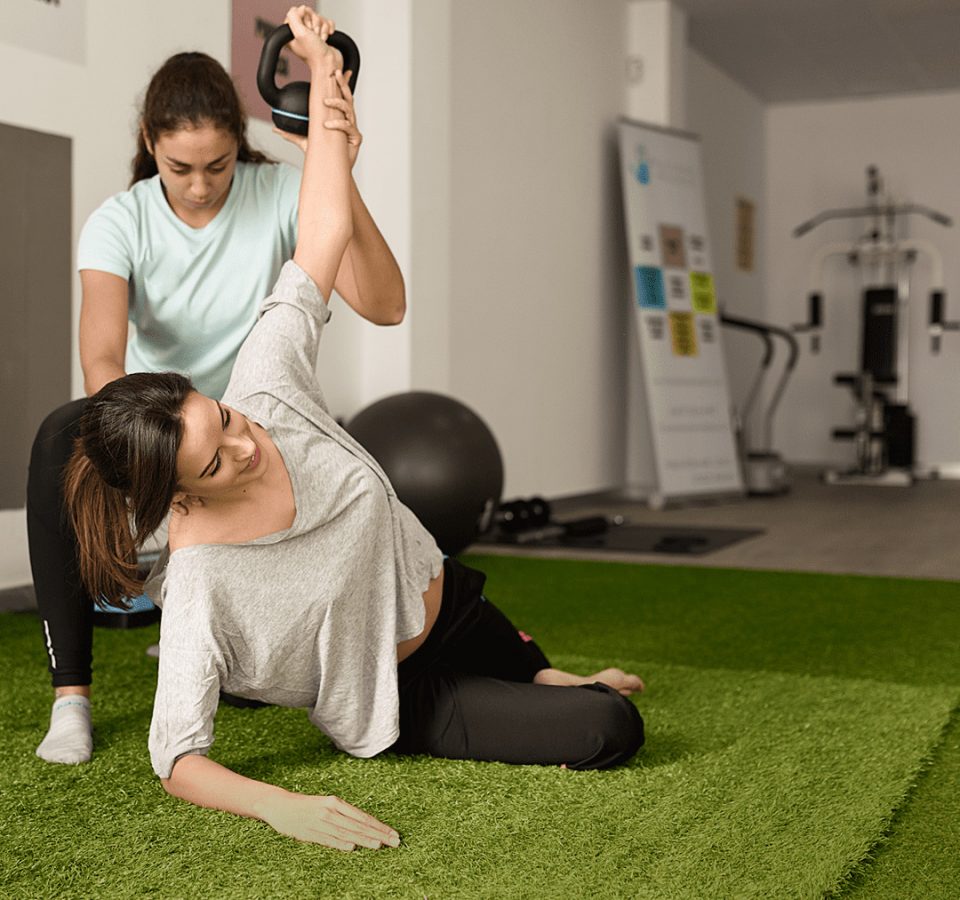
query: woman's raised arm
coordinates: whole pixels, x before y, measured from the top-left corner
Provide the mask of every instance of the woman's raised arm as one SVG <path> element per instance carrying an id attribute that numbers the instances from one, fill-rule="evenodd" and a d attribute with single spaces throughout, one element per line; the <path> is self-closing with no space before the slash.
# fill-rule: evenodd
<path id="1" fill-rule="evenodd" d="M 323 127 L 327 118 L 342 118 L 343 112 L 326 104 L 326 100 L 343 98 L 336 74 L 343 67 L 340 53 L 326 44 L 329 24 L 305 5 L 290 10 L 285 20 L 295 36 L 290 49 L 308 64 L 311 77 L 309 108 L 310 125 L 298 207 L 298 240 L 293 260 L 312 278 L 325 300 L 329 300 L 345 250 L 353 235 L 353 220 L 351 202 L 351 177 L 346 134 L 339 130 Z"/>

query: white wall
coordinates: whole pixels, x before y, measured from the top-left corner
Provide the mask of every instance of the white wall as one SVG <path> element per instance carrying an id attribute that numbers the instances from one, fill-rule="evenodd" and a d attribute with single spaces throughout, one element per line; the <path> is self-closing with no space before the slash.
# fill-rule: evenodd
<path id="1" fill-rule="evenodd" d="M 960 219 L 960 178 L 956 177 L 960 142 L 960 92 L 776 106 L 769 108 L 767 120 L 767 202 L 766 243 L 770 317 L 784 323 L 805 321 L 810 262 L 816 249 L 827 242 L 852 240 L 867 230 L 865 221 L 827 223 L 799 240 L 791 237 L 793 227 L 824 209 L 865 205 L 865 166 L 878 165 L 895 200 L 920 202 Z M 859 349 L 859 289 L 847 264 L 838 261 L 829 271 L 825 301 L 826 326 L 819 356 L 810 355 L 806 340 L 796 376 L 786 396 L 776 430 L 778 446 L 793 461 L 853 464 L 852 447 L 830 440 L 831 428 L 851 422 L 850 391 L 832 385 L 832 374 L 857 368 Z M 925 329 L 929 272 L 924 265 L 917 265 L 910 323 L 911 340 L 909 369 L 912 404 L 918 417 L 917 452 L 923 466 L 954 465 L 960 460 L 960 334 L 947 334 L 939 357 L 930 357 Z M 907 227 L 910 236 L 935 242 L 944 256 L 949 317 L 960 320 L 960 263 L 958 226 L 948 230 L 912 216 Z"/>
<path id="2" fill-rule="evenodd" d="M 613 126 L 624 108 L 628 2 L 609 0 L 591 4 L 588 28 L 578 0 L 472 3 L 433 0 L 415 5 L 415 36 L 430 22 L 434 71 L 421 73 L 429 43 L 414 52 L 414 183 L 412 317 L 414 387 L 451 392 L 485 417 L 501 445 L 506 467 L 505 494 L 566 495 L 621 486 L 624 476 L 629 290 Z M 762 316 L 765 291 L 762 226 L 765 196 L 765 109 L 759 100 L 693 52 L 670 94 L 685 97 L 685 115 L 675 115 L 703 139 L 708 208 L 718 287 L 731 312 Z M 750 274 L 736 269 L 734 256 L 735 200 L 740 195 L 754 201 L 757 210 L 756 267 Z M 734 399 L 741 399 L 760 354 L 758 341 L 731 334 L 730 377 Z M 491 20 L 510 23 L 486 39 Z M 449 79 L 435 77 L 448 65 Z M 449 49 L 442 41 L 449 27 Z"/>
<path id="3" fill-rule="evenodd" d="M 404 275 L 409 298 L 414 288 L 410 276 L 414 232 L 411 219 L 411 158 L 414 123 L 411 88 L 413 0 L 321 0 L 315 6 L 356 40 L 362 57 L 355 101 L 358 126 L 364 138 L 354 174 L 363 198 L 393 252 Z M 333 301 L 333 315 L 318 369 L 332 413 L 345 420 L 367 405 L 383 396 L 411 389 L 411 315 L 399 327 L 381 328 L 362 320 L 339 301 Z"/>
<path id="4" fill-rule="evenodd" d="M 767 315 L 767 284 L 764 222 L 766 217 L 766 108 L 763 102 L 695 51 L 688 48 L 686 78 L 687 128 L 701 138 L 707 218 L 713 252 L 712 259 L 718 299 L 724 310 L 734 315 L 764 320 Z M 760 339 L 725 327 L 723 336 L 731 398 L 735 405 L 741 405 L 757 370 L 763 347 Z M 736 258 L 736 202 L 742 196 L 755 205 L 754 267 L 751 272 L 738 268 Z M 758 437 L 759 415 L 751 417 L 751 433 Z"/>
<path id="5" fill-rule="evenodd" d="M 411 269 L 408 284 L 411 301 L 411 382 L 414 389 L 449 393 L 451 389 L 451 308 L 453 296 L 451 259 L 452 183 L 451 167 L 452 89 L 452 0 L 416 0 L 416 14 L 411 31 L 411 78 L 413 126 L 411 132 L 411 228 L 415 230 L 411 246 Z"/>
<path id="6" fill-rule="evenodd" d="M 568 494 L 612 487 L 621 478 L 626 304 L 623 293 L 623 243 L 613 127 L 622 106 L 624 6 L 622 0 L 600 0 L 586 9 L 580 0 L 494 0 L 484 3 L 456 3 L 452 5 L 450 169 L 450 390 L 486 418 L 500 444 L 506 467 L 505 494 Z"/>
<path id="7" fill-rule="evenodd" d="M 686 67 L 688 16 L 671 0 L 626 0 L 624 31 L 624 87 L 622 112 L 629 119 L 659 126 L 681 129 L 686 127 Z"/>

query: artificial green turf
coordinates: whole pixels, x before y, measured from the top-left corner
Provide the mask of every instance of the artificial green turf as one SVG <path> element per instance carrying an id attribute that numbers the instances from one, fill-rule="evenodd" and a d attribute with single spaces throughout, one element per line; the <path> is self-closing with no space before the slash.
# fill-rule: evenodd
<path id="1" fill-rule="evenodd" d="M 613 652 L 683 664 L 818 674 L 918 684 L 960 684 L 960 585 L 956 582 L 660 566 L 641 566 L 557 561 L 531 578 L 523 557 L 487 556 L 467 560 L 488 572 L 491 596 L 522 625 L 527 617 L 545 646 L 576 647 L 583 653 Z M 928 769 L 906 804 L 898 810 L 888 834 L 873 853 L 874 858 L 841 893 L 851 900 L 955 900 L 960 894 L 960 717 L 954 715 Z M 579 606 L 565 601 L 570 595 L 582 598 Z"/>
<path id="2" fill-rule="evenodd" d="M 937 686 L 960 681 L 953 641 L 960 613 L 956 585 L 936 583 L 487 558 L 488 593 L 563 663 L 583 669 L 612 659 L 641 660 L 651 687 L 641 702 L 650 741 L 633 766 L 603 774 L 427 760 L 352 760 L 332 753 L 297 710 L 224 711 L 220 713 L 217 759 L 298 790 L 338 793 L 402 830 L 406 845 L 399 851 L 342 855 L 282 839 L 260 824 L 190 807 L 166 797 L 151 775 L 144 751 L 154 662 L 142 654 L 155 631 L 97 632 L 96 756 L 87 767 L 49 766 L 31 756 L 49 711 L 38 625 L 31 616 L 0 615 L 0 716 L 7 760 L 0 774 L 0 894 L 15 896 L 473 896 L 600 897 L 817 896 L 837 885 L 877 839 L 935 740 L 958 691 Z M 909 813 L 933 789 L 928 802 L 939 806 L 950 783 L 937 784 L 942 770 L 949 776 L 949 742 L 935 751 L 935 764 L 895 820 L 892 839 L 851 890 L 871 897 L 922 896 L 882 891 L 917 882 L 912 848 L 934 838 Z M 935 863 L 943 896 L 957 896 Z"/>

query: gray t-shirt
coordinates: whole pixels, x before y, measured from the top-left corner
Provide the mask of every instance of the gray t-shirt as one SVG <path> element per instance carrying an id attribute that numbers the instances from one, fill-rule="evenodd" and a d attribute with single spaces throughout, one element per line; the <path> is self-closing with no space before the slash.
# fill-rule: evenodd
<path id="1" fill-rule="evenodd" d="M 390 746 L 399 736 L 396 643 L 419 634 L 424 626 L 423 593 L 442 567 L 442 556 L 430 534 L 398 499 L 381 467 L 330 416 L 314 373 L 319 339 L 330 312 L 309 276 L 293 262 L 286 263 L 239 355 L 223 401 L 267 429 L 283 456 L 292 484 L 297 513 L 290 529 L 238 544 L 193 545 L 173 552 L 167 561 L 157 602 L 162 608 L 159 675 L 150 734 L 151 761 L 158 776 L 167 778 L 180 755 L 207 752 L 214 740 L 214 721 L 220 690 L 278 705 L 309 708 L 309 718 L 345 752 L 366 758 Z"/>

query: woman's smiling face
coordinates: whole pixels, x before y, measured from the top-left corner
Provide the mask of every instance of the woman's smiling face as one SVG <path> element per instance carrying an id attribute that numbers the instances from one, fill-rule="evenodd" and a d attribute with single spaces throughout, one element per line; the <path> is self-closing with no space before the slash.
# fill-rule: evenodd
<path id="1" fill-rule="evenodd" d="M 187 396 L 182 409 L 183 436 L 177 455 L 177 469 L 180 491 L 190 496 L 205 498 L 225 497 L 234 493 L 240 494 L 246 486 L 263 477 L 267 467 L 267 460 L 247 418 L 229 407 L 196 391 Z"/>

